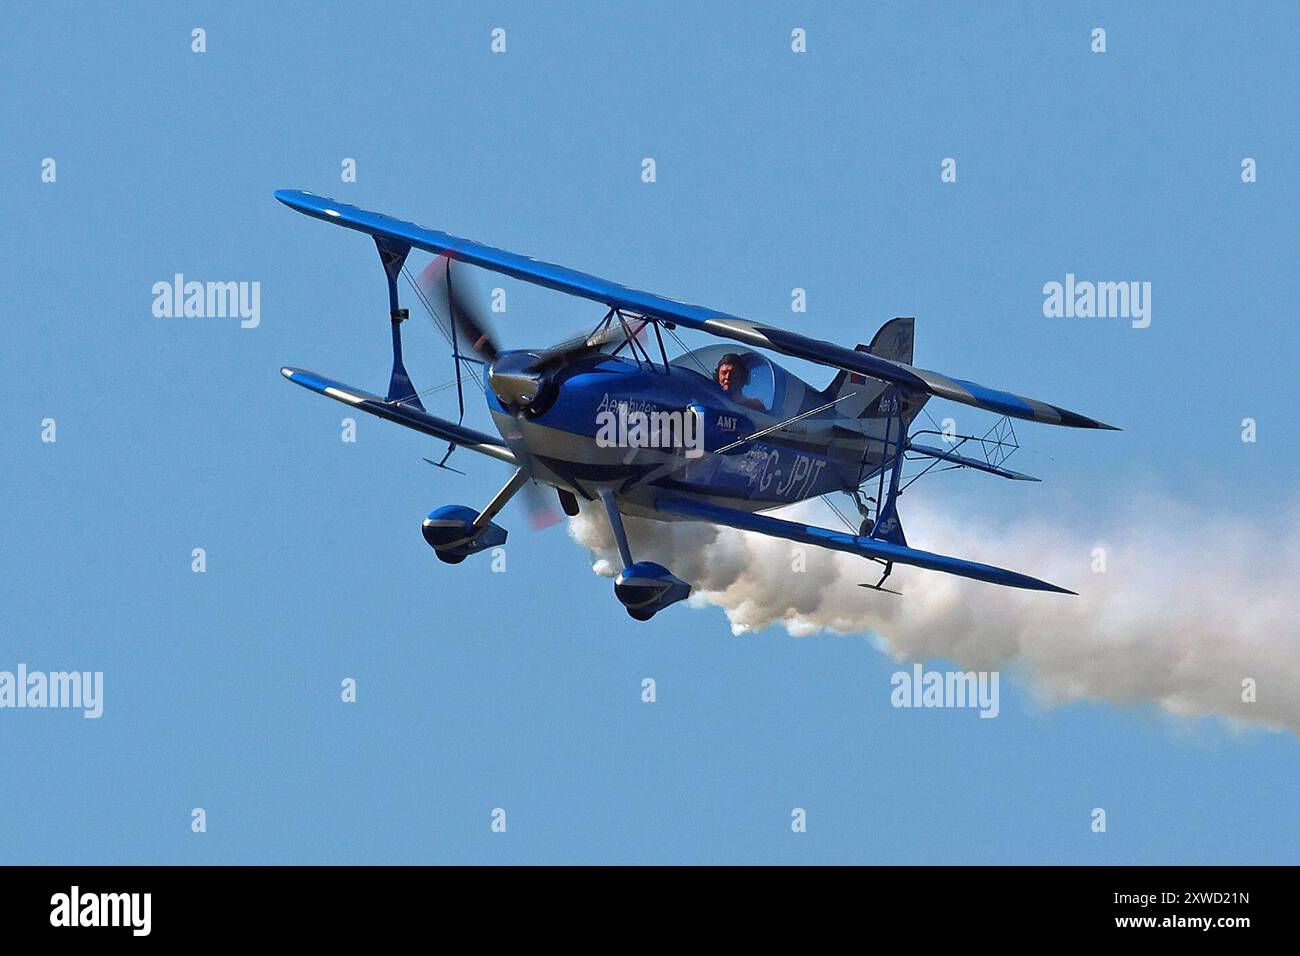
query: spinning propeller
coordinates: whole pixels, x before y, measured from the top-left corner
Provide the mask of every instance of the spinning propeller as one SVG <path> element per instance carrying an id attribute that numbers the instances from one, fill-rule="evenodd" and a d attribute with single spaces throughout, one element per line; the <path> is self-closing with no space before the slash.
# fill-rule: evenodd
<path id="1" fill-rule="evenodd" d="M 608 342 L 607 338 L 583 336 L 566 340 L 556 347 L 538 352 L 512 351 L 502 352 L 492 324 L 481 307 L 481 297 L 467 280 L 463 269 L 455 269 L 449 256 L 439 255 L 417 277 L 415 285 L 433 318 L 452 341 L 458 354 L 471 354 L 485 365 L 489 384 L 498 398 L 513 418 L 512 426 L 506 428 L 504 437 L 524 474 L 532 479 L 535 473 L 533 457 L 522 437 L 522 424 L 545 385 L 548 373 L 574 359 L 598 349 Z M 536 480 L 531 480 L 520 489 L 530 524 L 536 531 L 563 521 L 564 516 L 551 495 L 545 493 Z"/>

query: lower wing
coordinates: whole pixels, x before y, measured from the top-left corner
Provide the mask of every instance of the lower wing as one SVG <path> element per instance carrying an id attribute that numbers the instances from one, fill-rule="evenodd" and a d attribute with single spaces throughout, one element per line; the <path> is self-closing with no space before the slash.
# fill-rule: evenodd
<path id="1" fill-rule="evenodd" d="M 377 396 L 308 371 L 283 367 L 281 374 L 294 383 L 368 413 L 443 440 L 460 447 L 512 464 L 517 464 L 514 454 L 499 439 L 431 415 L 421 409 L 402 402 L 390 402 Z"/>
<path id="2" fill-rule="evenodd" d="M 1072 594 L 1076 593 L 1033 577 L 1009 570 L 954 557 L 937 554 L 879 540 L 715 505 L 700 501 L 673 496 L 659 496 L 654 503 L 657 511 L 677 515 L 875 559 L 924 568 L 1009 587 Z"/>

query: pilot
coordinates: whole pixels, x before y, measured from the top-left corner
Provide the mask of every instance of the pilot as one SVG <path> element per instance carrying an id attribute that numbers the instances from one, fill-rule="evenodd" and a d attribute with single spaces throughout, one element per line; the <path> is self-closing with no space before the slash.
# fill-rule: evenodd
<path id="1" fill-rule="evenodd" d="M 749 371 L 739 353 L 727 353 L 720 358 L 715 370 L 715 378 L 718 384 L 731 400 L 751 409 L 763 410 L 762 402 L 742 396 L 742 390 L 749 380 Z"/>

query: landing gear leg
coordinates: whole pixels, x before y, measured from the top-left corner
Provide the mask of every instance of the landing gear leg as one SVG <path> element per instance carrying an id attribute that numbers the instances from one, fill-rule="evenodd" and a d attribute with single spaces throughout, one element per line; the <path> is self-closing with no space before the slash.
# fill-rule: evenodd
<path id="1" fill-rule="evenodd" d="M 626 533 L 613 491 L 603 487 L 599 492 L 618 548 L 623 567 L 615 582 L 615 593 L 632 618 L 639 621 L 647 621 L 662 609 L 689 596 L 690 586 L 674 576 L 665 568 L 653 562 L 633 562 Z"/>
<path id="2" fill-rule="evenodd" d="M 473 522 L 473 526 L 477 531 L 489 524 L 492 520 L 527 482 L 529 479 L 522 468 L 517 468 L 508 481 L 503 486 Z"/>
<path id="3" fill-rule="evenodd" d="M 631 566 L 633 562 L 626 534 L 613 492 L 610 488 L 600 488 L 599 494 L 605 509 L 619 552 L 624 571 Z"/>

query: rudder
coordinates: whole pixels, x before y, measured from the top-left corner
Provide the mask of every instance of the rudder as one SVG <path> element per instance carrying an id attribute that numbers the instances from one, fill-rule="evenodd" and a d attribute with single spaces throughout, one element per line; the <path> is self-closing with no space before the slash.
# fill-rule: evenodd
<path id="1" fill-rule="evenodd" d="M 911 317 L 895 317 L 883 324 L 874 336 L 870 345 L 857 344 L 855 351 L 872 354 L 886 359 L 911 365 L 913 357 L 915 318 Z M 828 400 L 839 398 L 849 387 L 858 388 L 869 383 L 868 377 L 840 370 L 824 392 Z M 868 412 L 867 408 L 883 391 L 883 384 L 870 380 L 874 384 L 880 385 L 873 396 L 865 397 L 861 405 L 851 399 L 844 404 L 857 408 L 841 407 L 841 414 L 850 417 L 857 417 Z"/>
<path id="2" fill-rule="evenodd" d="M 859 350 L 867 351 L 879 357 L 909 365 L 913 363 L 915 317 L 896 317 L 883 324 L 873 338 L 870 346 L 864 349 L 859 345 Z"/>

